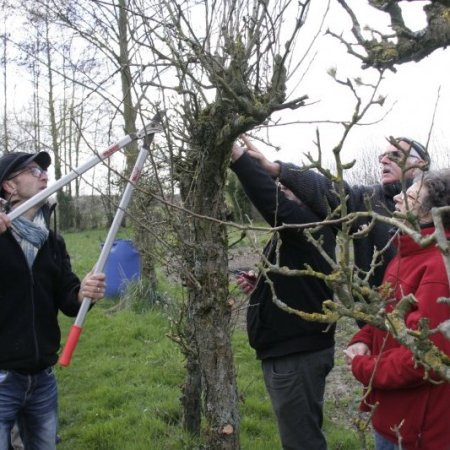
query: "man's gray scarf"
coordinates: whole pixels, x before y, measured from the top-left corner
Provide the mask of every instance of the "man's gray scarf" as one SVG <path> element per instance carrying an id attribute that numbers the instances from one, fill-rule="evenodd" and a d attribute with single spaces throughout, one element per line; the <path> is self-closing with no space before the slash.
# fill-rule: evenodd
<path id="1" fill-rule="evenodd" d="M 11 227 L 14 235 L 21 247 L 24 253 L 30 269 L 32 266 L 38 251 L 42 246 L 46 240 L 49 234 L 42 211 L 40 209 L 32 221 L 22 217 L 13 220 Z"/>

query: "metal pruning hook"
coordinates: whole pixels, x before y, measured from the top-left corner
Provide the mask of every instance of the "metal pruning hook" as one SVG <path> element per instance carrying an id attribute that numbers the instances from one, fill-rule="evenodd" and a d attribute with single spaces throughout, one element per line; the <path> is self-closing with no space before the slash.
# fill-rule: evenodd
<path id="1" fill-rule="evenodd" d="M 161 130 L 160 125 L 160 116 L 158 112 L 151 122 L 142 129 L 135 133 L 130 133 L 124 137 L 118 142 L 102 152 L 95 155 L 67 174 L 59 179 L 53 184 L 35 195 L 31 198 L 7 214 L 8 218 L 12 221 L 25 213 L 32 208 L 45 200 L 60 189 L 94 166 L 112 155 L 133 141 L 143 138 L 152 139 L 155 133 Z"/>
<path id="2" fill-rule="evenodd" d="M 119 229 L 135 187 L 140 177 L 144 163 L 148 155 L 149 146 L 153 139 L 155 133 L 161 130 L 158 124 L 159 118 L 157 114 L 155 117 L 151 127 L 140 133 L 139 137 L 144 138 L 144 143 L 141 148 L 135 163 L 132 173 L 123 193 L 120 203 L 102 249 L 98 260 L 93 271 L 94 274 L 103 272 L 108 257 Z M 85 318 L 91 304 L 92 298 L 84 297 L 81 306 L 73 326 L 72 326 L 66 343 L 59 360 L 60 366 L 68 366 L 80 336 Z"/>

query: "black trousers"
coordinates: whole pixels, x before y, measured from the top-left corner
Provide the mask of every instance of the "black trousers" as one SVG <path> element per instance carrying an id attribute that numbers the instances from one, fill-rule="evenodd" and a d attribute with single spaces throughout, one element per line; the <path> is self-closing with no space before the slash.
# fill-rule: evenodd
<path id="1" fill-rule="evenodd" d="M 276 415 L 283 450 L 327 450 L 325 437 L 322 431 L 323 413 L 323 403 L 326 377 L 333 367 L 334 361 L 334 346 L 323 350 L 312 352 L 298 353 L 276 358 L 270 358 L 262 361 L 262 368 L 266 387 L 271 399 L 272 406 Z"/>

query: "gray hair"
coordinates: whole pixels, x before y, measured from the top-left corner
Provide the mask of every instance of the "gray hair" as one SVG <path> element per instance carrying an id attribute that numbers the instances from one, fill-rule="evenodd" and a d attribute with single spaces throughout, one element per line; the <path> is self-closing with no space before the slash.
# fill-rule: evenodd
<path id="1" fill-rule="evenodd" d="M 428 213 L 434 207 L 439 207 L 450 206 L 450 169 L 444 169 L 440 170 L 435 170 L 424 173 L 415 180 L 420 182 L 426 189 L 425 197 L 422 202 L 421 209 L 424 213 Z M 446 229 L 450 229 L 450 212 L 442 212 L 442 218 L 443 224 Z"/>

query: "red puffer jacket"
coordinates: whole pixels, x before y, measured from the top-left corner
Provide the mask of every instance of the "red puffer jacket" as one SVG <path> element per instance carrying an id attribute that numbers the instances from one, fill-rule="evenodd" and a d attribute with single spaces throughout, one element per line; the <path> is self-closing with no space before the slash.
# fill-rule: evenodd
<path id="1" fill-rule="evenodd" d="M 371 385 L 371 391 L 361 406 L 362 410 L 368 410 L 368 405 L 378 404 L 371 420 L 376 431 L 392 442 L 398 442 L 394 428 L 399 427 L 404 450 L 450 450 L 450 382 L 443 381 L 437 384 L 424 380 L 424 371 L 420 364 L 416 366 L 411 351 L 401 345 L 388 333 L 366 324 L 352 339 L 350 343 L 362 342 L 368 345 L 371 352 L 370 356 L 355 356 L 352 362 L 352 370 L 355 377 L 366 386 Z M 393 290 L 393 302 L 385 308 L 391 310 L 396 301 L 408 294 L 413 293 L 418 301 L 417 307 L 406 316 L 407 326 L 413 329 L 417 327 L 419 319 L 424 317 L 428 319 L 430 328 L 450 319 L 450 305 L 436 302 L 439 297 L 450 297 L 449 283 L 442 255 L 434 245 L 422 249 L 408 236 L 400 236 L 397 242 L 398 253 L 387 268 L 383 283 L 389 283 Z M 438 332 L 431 340 L 444 352 L 450 356 L 450 341 Z M 433 227 L 422 230 L 423 236 L 435 232 Z M 450 237 L 449 230 L 446 237 Z"/>

